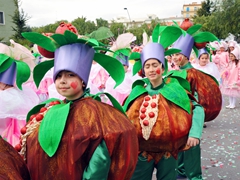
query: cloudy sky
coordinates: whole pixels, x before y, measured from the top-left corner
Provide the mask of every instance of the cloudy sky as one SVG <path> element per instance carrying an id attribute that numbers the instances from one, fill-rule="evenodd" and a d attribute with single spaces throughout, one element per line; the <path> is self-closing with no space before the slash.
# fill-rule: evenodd
<path id="1" fill-rule="evenodd" d="M 193 2 L 201 3 L 202 0 L 21 0 L 21 4 L 20 8 L 24 10 L 24 11 L 30 18 L 27 23 L 32 27 L 37 27 L 42 26 L 53 23 L 59 20 L 66 20 L 71 21 L 79 17 L 85 17 L 89 20 L 93 21 L 98 18 L 101 18 L 107 20 L 112 20 L 119 16 L 128 18 L 128 12 L 123 8 L 127 8 L 132 21 L 135 18 L 147 18 L 147 14 L 154 14 L 161 18 L 173 17 L 177 16 L 181 16 L 181 11 L 183 7 L 183 4 L 190 4 Z"/>

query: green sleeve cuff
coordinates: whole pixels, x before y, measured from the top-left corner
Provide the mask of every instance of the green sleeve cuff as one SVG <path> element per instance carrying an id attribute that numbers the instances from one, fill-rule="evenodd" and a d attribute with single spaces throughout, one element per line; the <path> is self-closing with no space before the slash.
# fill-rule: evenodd
<path id="1" fill-rule="evenodd" d="M 110 167 L 111 161 L 107 147 L 105 141 L 103 140 L 98 146 L 94 152 L 91 159 L 90 160 L 88 165 L 85 169 L 83 173 L 83 180 L 107 180 Z"/>

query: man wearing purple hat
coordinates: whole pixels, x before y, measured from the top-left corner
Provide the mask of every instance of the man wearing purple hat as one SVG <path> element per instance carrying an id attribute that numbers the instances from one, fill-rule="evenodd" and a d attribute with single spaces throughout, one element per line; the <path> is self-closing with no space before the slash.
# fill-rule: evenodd
<path id="1" fill-rule="evenodd" d="M 216 79 L 194 68 L 189 61 L 191 52 L 194 45 L 194 37 L 187 33 L 185 35 L 181 35 L 177 41 L 173 44 L 173 48 L 181 49 L 181 52 L 173 55 L 173 60 L 176 65 L 179 66 L 181 74 L 185 74 L 184 78 L 190 83 L 191 93 L 196 99 L 199 104 L 194 110 L 194 114 L 198 115 L 198 114 L 202 115 L 206 118 L 204 119 L 199 118 L 199 121 L 193 121 L 191 129 L 189 133 L 189 140 L 191 140 L 190 146 L 192 147 L 188 151 L 180 152 L 178 158 L 179 162 L 179 166 L 178 171 L 179 177 L 187 177 L 190 179 L 202 179 L 201 162 L 200 140 L 202 133 L 202 131 L 204 120 L 207 121 L 213 120 L 219 113 L 221 109 L 222 99 L 221 93 Z M 174 77 L 174 71 L 172 75 Z"/>
<path id="2" fill-rule="evenodd" d="M 32 179 L 90 179 L 129 180 L 133 173 L 137 160 L 137 154 L 138 148 L 136 132 L 132 124 L 123 112 L 120 105 L 111 97 L 114 106 L 118 105 L 118 109 L 104 103 L 94 100 L 95 96 L 90 96 L 89 88 L 86 88 L 93 59 L 109 71 L 108 72 L 115 80 L 125 74 L 120 62 L 113 58 L 96 52 L 92 45 L 96 48 L 97 44 L 91 44 L 90 40 L 78 38 L 75 34 L 69 31 L 65 31 L 64 35 L 57 34 L 53 35 L 50 44 L 43 43 L 47 49 L 53 44 L 59 44 L 51 50 L 54 51 L 54 60 L 49 61 L 44 64 L 40 63 L 34 70 L 34 77 L 41 74 L 43 69 L 48 70 L 39 67 L 51 68 L 54 62 L 54 72 L 53 77 L 58 93 L 67 98 L 63 101 L 51 99 L 35 107 L 29 112 L 27 125 L 21 136 L 21 149 L 20 153 L 26 160 Z M 38 37 L 45 38 L 37 33 L 24 34 L 24 36 L 33 42 Z M 41 44 L 41 41 L 35 42 Z"/>
<path id="3" fill-rule="evenodd" d="M 131 93 L 125 101 L 124 108 L 129 118 L 133 123 L 138 135 L 139 147 L 138 162 L 134 173 L 131 179 L 134 180 L 151 180 L 154 168 L 158 169 L 157 170 L 156 176 L 158 180 L 176 180 L 177 158 L 178 152 L 190 148 L 186 145 L 189 131 L 191 127 L 193 105 L 185 89 L 179 84 L 177 80 L 167 77 L 163 79 L 163 74 L 165 66 L 165 48 L 159 43 L 148 43 L 142 50 L 140 59 L 142 66 L 142 71 L 146 78 L 134 82 Z M 172 53 L 177 52 L 172 49 Z"/>

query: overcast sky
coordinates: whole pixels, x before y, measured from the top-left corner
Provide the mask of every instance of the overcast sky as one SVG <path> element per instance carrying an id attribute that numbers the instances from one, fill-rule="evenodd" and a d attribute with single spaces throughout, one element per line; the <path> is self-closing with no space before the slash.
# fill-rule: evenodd
<path id="1" fill-rule="evenodd" d="M 136 18 L 147 18 L 147 14 L 154 14 L 158 16 L 156 17 L 163 18 L 181 16 L 181 11 L 183 8 L 183 4 L 190 4 L 193 2 L 201 3 L 202 0 L 84 0 L 21 0 L 21 5 L 20 7 L 30 18 L 27 23 L 28 25 L 37 27 L 42 26 L 53 23 L 60 20 L 68 20 L 69 22 L 79 17 L 85 17 L 89 20 L 93 21 L 98 18 L 101 18 L 107 20 L 111 20 L 115 19 L 120 16 L 128 18 L 128 12 L 132 21 Z M 126 7 L 128 11 L 124 10 Z"/>

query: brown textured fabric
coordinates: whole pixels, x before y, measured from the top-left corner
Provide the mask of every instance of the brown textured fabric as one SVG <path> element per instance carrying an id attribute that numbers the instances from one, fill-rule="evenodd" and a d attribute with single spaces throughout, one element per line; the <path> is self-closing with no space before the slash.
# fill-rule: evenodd
<path id="1" fill-rule="evenodd" d="M 14 148 L 8 143 L 0 137 L 0 179 L 3 180 L 30 180 L 30 176 L 26 165 L 22 158 Z"/>
<path id="2" fill-rule="evenodd" d="M 220 112 L 222 105 L 222 97 L 221 92 L 216 82 L 209 76 L 203 73 L 196 69 L 192 68 L 191 69 L 187 69 L 187 80 L 189 81 L 191 88 L 192 93 L 194 96 L 194 92 L 197 92 L 199 101 L 198 103 L 202 105 L 204 109 L 205 113 L 205 122 L 207 122 L 213 120 L 217 117 Z"/>
<path id="3" fill-rule="evenodd" d="M 111 159 L 111 165 L 108 177 L 109 180 L 128 180 L 134 171 L 137 161 L 138 145 L 137 136 L 133 125 L 126 116 L 111 106 L 97 101 L 89 98 L 84 98 L 75 102 L 71 105 L 70 111 L 63 135 L 58 149 L 55 155 L 50 158 L 41 148 L 38 141 L 38 129 L 29 136 L 27 140 L 27 164 L 33 180 L 43 179 L 46 180 L 81 180 L 83 172 L 89 161 L 94 151 L 101 141 L 104 139 L 106 143 Z M 57 121 L 57 117 L 53 120 Z"/>
<path id="4" fill-rule="evenodd" d="M 143 94 L 136 99 L 132 104 L 127 111 L 127 114 L 129 118 L 133 123 L 136 129 L 138 135 L 139 145 L 139 151 L 145 151 L 157 161 L 161 159 L 162 155 L 169 151 L 176 159 L 179 151 L 185 147 L 187 140 L 189 131 L 191 127 L 192 121 L 192 115 L 187 113 L 186 111 L 182 109 L 178 106 L 171 102 L 167 100 L 160 94 L 158 105 L 158 117 L 156 122 L 153 128 L 149 139 L 147 140 L 143 139 L 142 130 L 140 123 L 139 116 L 139 111 L 144 98 L 148 94 Z"/>

